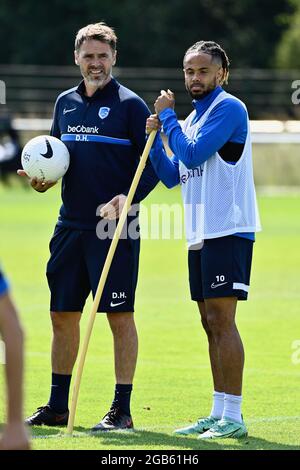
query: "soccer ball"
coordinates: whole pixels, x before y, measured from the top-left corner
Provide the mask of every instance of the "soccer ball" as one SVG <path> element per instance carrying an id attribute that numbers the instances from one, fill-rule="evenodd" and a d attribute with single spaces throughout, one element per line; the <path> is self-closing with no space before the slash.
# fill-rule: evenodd
<path id="1" fill-rule="evenodd" d="M 54 137 L 46 135 L 41 135 L 32 139 L 24 146 L 21 157 L 22 167 L 30 178 L 36 178 L 40 180 L 55 182 L 65 174 L 69 167 L 70 157 L 68 149 L 62 141 Z"/>

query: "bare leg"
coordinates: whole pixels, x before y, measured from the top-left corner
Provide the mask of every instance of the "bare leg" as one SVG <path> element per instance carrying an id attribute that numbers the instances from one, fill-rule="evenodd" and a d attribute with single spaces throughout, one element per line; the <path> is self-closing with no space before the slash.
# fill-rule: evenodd
<path id="1" fill-rule="evenodd" d="M 51 317 L 53 330 L 52 351 L 52 372 L 58 374 L 71 375 L 78 354 L 80 335 L 80 330 L 79 325 L 81 316 L 81 312 L 51 312 Z"/>
<path id="2" fill-rule="evenodd" d="M 24 339 L 23 335 L 23 331 L 19 322 L 16 310 L 8 294 L 0 296 L 0 330 L 2 334 L 6 349 L 6 368 L 5 366 L 7 389 L 7 423 L 0 444 L 0 449 L 13 450 L 25 450 L 29 449 L 29 442 L 27 433 L 23 421 L 23 343 Z"/>
<path id="3" fill-rule="evenodd" d="M 218 352 L 217 343 L 216 345 L 215 339 L 211 330 L 209 327 L 207 320 L 207 315 L 205 306 L 205 302 L 198 302 L 198 305 L 201 317 L 201 321 L 204 329 L 207 335 L 209 347 L 209 353 L 211 368 L 213 379 L 214 390 L 220 392 L 224 392 L 225 385 L 224 384 L 224 379 Z"/>
<path id="4" fill-rule="evenodd" d="M 224 382 L 224 392 L 228 394 L 237 395 L 241 395 L 242 389 L 242 381 L 244 361 L 244 351 L 241 339 L 235 323 L 235 317 L 237 302 L 237 297 L 228 297 L 224 298 L 205 299 L 206 317 L 209 329 L 212 333 L 215 342 L 218 355 L 220 368 L 222 371 Z"/>
<path id="5" fill-rule="evenodd" d="M 136 366 L 138 349 L 138 338 L 134 320 L 134 316 L 132 312 L 126 312 L 124 313 L 107 313 L 107 317 L 113 334 L 114 344 L 115 368 L 116 383 L 121 384 L 132 384 Z"/>

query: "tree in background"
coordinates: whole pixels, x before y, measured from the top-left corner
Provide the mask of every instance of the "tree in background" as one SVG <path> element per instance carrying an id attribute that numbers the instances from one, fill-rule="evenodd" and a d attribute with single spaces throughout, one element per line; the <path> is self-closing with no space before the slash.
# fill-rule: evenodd
<path id="1" fill-rule="evenodd" d="M 193 43 L 201 39 L 212 39 L 222 44 L 229 52 L 233 67 L 273 67 L 276 48 L 289 25 L 281 20 L 283 14 L 290 17 L 296 8 L 295 0 L 173 0 L 169 2 L 162 0 L 153 0 L 149 2 L 142 0 L 52 0 L 48 2 L 36 2 L 36 0 L 1 0 L 0 17 L 0 39 L 2 47 L 0 60 L 2 64 L 44 64 L 65 65 L 73 63 L 73 47 L 74 37 L 78 29 L 88 23 L 104 20 L 115 28 L 119 38 L 119 66 L 181 67 L 181 60 L 185 50 Z"/>
<path id="2" fill-rule="evenodd" d="M 277 58 L 276 65 L 281 68 L 292 69 L 300 69 L 300 5 L 299 0 L 290 0 L 292 5 L 296 8 L 292 16 L 283 16 L 281 22 L 289 25 L 288 29 L 284 33 L 280 43 L 277 50 Z"/>

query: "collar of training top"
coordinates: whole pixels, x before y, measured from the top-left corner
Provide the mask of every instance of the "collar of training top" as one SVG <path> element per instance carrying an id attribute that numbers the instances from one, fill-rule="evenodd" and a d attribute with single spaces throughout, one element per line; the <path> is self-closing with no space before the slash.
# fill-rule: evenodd
<path id="1" fill-rule="evenodd" d="M 222 87 L 221 86 L 217 86 L 216 88 L 209 93 L 204 97 L 199 99 L 193 99 L 192 103 L 197 112 L 197 113 L 201 112 L 205 109 L 207 109 L 217 96 L 223 91 L 224 91 Z"/>
<path id="2" fill-rule="evenodd" d="M 111 94 L 111 93 L 119 88 L 119 83 L 112 77 L 111 79 L 103 89 L 97 89 L 95 93 L 90 97 L 85 96 L 85 85 L 84 80 L 81 81 L 78 86 L 76 92 L 86 99 L 92 101 L 97 99 L 101 97 L 102 98 Z"/>

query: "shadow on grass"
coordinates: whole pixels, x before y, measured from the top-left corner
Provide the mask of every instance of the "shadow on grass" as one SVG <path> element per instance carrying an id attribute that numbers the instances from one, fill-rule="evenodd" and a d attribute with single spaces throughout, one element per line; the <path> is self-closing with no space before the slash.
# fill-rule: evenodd
<path id="1" fill-rule="evenodd" d="M 166 433 L 143 430 L 136 430 L 133 432 L 121 431 L 90 433 L 90 428 L 79 427 L 75 427 L 73 437 L 76 438 L 86 438 L 90 437 L 101 442 L 101 447 L 103 446 L 108 450 L 112 448 L 119 448 L 120 450 L 133 449 L 152 449 L 191 450 L 300 450 L 300 446 L 295 445 L 283 444 L 260 438 L 250 437 L 237 440 L 233 439 L 207 441 L 203 441 L 191 436 L 187 437 L 175 436 Z M 32 430 L 32 438 L 37 439 L 63 437 L 72 438 L 65 434 L 65 428 L 34 427 Z"/>

